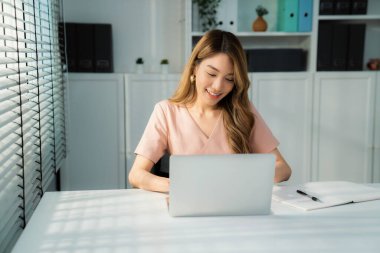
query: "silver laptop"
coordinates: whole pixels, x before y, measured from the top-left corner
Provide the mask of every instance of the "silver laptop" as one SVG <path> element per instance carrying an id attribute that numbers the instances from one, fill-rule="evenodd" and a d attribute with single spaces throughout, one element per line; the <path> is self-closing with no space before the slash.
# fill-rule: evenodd
<path id="1" fill-rule="evenodd" d="M 170 158 L 170 181 L 169 204 L 169 212 L 171 216 L 216 216 L 239 215 L 264 215 L 270 213 L 275 164 L 275 156 L 271 154 L 232 154 L 228 155 L 172 155 Z"/>

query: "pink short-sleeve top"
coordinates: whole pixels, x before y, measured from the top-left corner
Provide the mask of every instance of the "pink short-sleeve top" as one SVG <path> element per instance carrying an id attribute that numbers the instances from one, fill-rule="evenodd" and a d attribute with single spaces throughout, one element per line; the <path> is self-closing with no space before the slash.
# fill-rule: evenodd
<path id="1" fill-rule="evenodd" d="M 135 151 L 136 154 L 141 155 L 155 163 L 166 153 L 171 155 L 210 154 L 230 154 L 234 153 L 228 144 L 223 121 L 222 114 L 219 118 L 210 136 L 205 135 L 194 120 L 185 106 L 177 105 L 172 103 L 167 100 L 164 100 L 156 104 L 140 141 Z M 272 133 L 252 103 L 251 108 L 255 118 L 255 123 L 250 138 L 251 149 L 255 153 L 268 153 L 275 149 L 279 143 Z"/>

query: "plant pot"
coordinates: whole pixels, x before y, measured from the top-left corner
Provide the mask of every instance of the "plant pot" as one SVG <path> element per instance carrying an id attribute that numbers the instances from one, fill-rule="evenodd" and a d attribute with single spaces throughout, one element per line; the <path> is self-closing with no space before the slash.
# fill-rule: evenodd
<path id="1" fill-rule="evenodd" d="M 167 64 L 161 64 L 161 73 L 164 74 L 168 74 L 169 70 L 169 65 Z"/>
<path id="2" fill-rule="evenodd" d="M 267 30 L 267 23 L 263 18 L 262 16 L 258 16 L 256 20 L 253 22 L 252 26 L 252 30 L 256 32 L 262 32 Z"/>
<path id="3" fill-rule="evenodd" d="M 137 64 L 135 65 L 136 69 L 136 73 L 138 74 L 140 74 L 144 73 L 144 65 L 142 64 Z"/>

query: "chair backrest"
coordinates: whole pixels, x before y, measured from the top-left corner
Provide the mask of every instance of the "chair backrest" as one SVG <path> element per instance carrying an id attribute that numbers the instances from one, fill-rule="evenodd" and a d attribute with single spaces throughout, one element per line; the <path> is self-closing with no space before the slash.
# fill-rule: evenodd
<path id="1" fill-rule="evenodd" d="M 153 167 L 151 172 L 155 175 L 163 177 L 169 178 L 169 161 L 170 155 L 166 153 Z"/>

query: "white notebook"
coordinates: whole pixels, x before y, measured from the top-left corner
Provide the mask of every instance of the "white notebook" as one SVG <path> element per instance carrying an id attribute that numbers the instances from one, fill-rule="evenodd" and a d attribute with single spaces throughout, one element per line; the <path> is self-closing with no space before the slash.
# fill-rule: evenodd
<path id="1" fill-rule="evenodd" d="M 296 187 L 275 187 L 273 191 L 273 199 L 280 202 L 306 211 L 311 210 L 325 208 L 340 205 L 351 203 L 361 202 L 380 199 L 380 188 L 371 187 L 362 184 L 344 181 L 323 181 L 319 182 L 309 182 Z M 298 190 L 305 194 L 297 193 Z"/>

